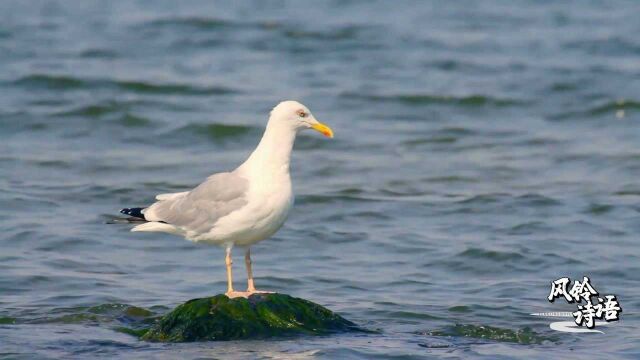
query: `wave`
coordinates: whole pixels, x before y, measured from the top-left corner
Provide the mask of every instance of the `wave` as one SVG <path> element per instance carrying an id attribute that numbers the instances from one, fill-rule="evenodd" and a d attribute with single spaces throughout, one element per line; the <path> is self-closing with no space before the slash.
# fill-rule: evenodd
<path id="1" fill-rule="evenodd" d="M 578 40 L 565 43 L 564 46 L 568 49 L 576 49 L 581 50 L 588 54 L 612 56 L 627 56 L 640 54 L 640 44 L 622 36 L 612 36 L 614 37 L 598 38 L 582 38 Z"/>
<path id="2" fill-rule="evenodd" d="M 348 92 L 341 95 L 348 98 L 367 100 L 370 101 L 378 101 L 402 103 L 403 104 L 420 106 L 429 105 L 450 105 L 468 107 L 481 107 L 485 106 L 504 107 L 523 105 L 527 103 L 521 100 L 504 98 L 499 98 L 482 95 L 459 96 L 447 95 L 413 94 L 385 95 L 366 95 Z"/>
<path id="3" fill-rule="evenodd" d="M 196 16 L 189 16 L 185 17 L 168 17 L 155 19 L 138 25 L 141 27 L 153 27 L 157 28 L 172 27 L 186 27 L 205 30 L 216 29 L 234 26 L 236 23 L 226 20 L 208 17 Z"/>
<path id="4" fill-rule="evenodd" d="M 459 127 L 445 127 L 425 134 L 418 138 L 415 138 L 403 141 L 401 144 L 410 148 L 419 147 L 424 145 L 443 144 L 453 144 L 466 137 L 478 134 L 478 132 L 471 129 Z"/>
<path id="5" fill-rule="evenodd" d="M 96 118 L 107 114 L 123 110 L 123 104 L 115 102 L 106 102 L 108 103 L 94 104 L 79 107 L 66 111 L 58 112 L 52 115 L 57 116 L 69 116 L 92 117 Z"/>
<path id="6" fill-rule="evenodd" d="M 249 126 L 226 124 L 189 124 L 172 133 L 174 136 L 181 133 L 186 134 L 194 134 L 203 136 L 213 140 L 218 140 L 243 136 L 258 130 L 258 128 Z"/>
<path id="7" fill-rule="evenodd" d="M 595 116 L 606 114 L 611 114 L 615 113 L 620 110 L 624 111 L 631 110 L 640 110 L 640 102 L 631 100 L 620 99 L 615 101 L 609 101 L 601 105 L 594 107 L 587 110 L 587 114 Z"/>
<path id="8" fill-rule="evenodd" d="M 104 325 L 115 324 L 138 325 L 148 324 L 154 321 L 158 314 L 150 310 L 143 308 L 125 304 L 115 303 L 109 303 L 91 307 L 77 307 L 52 309 L 47 316 L 19 319 L 21 318 L 13 318 L 13 323 L 42 324 L 93 324 Z"/>
<path id="9" fill-rule="evenodd" d="M 80 78 L 67 75 L 39 74 L 34 74 L 25 76 L 11 82 L 12 85 L 33 89 L 64 90 L 82 90 L 111 89 L 143 94 L 170 95 L 218 95 L 237 94 L 237 90 L 221 86 L 200 86 L 188 84 L 176 83 L 156 83 L 144 81 L 126 80 L 102 79 Z"/>
<path id="10" fill-rule="evenodd" d="M 496 341 L 501 342 L 506 342 L 522 344 L 540 344 L 545 341 L 554 339 L 540 335 L 529 328 L 518 329 L 516 330 L 482 325 L 464 324 L 457 324 L 452 326 L 448 326 L 444 328 L 430 331 L 422 334 L 432 336 L 442 336 L 463 337 Z"/>
<path id="11" fill-rule="evenodd" d="M 285 30 L 283 33 L 285 37 L 292 39 L 299 39 L 322 40 L 329 41 L 344 40 L 356 38 L 361 28 L 354 26 L 349 26 L 329 31 L 317 31 L 294 29 Z"/>
<path id="12" fill-rule="evenodd" d="M 79 57 L 84 58 L 93 58 L 100 59 L 98 58 L 107 59 L 114 59 L 118 57 L 118 54 L 114 51 L 106 49 L 91 48 L 81 51 L 78 55 Z"/>
<path id="13" fill-rule="evenodd" d="M 147 118 L 135 115 L 129 113 L 125 113 L 119 120 L 120 124 L 126 127 L 142 127 L 147 126 L 151 124 L 151 120 L 147 119 Z"/>
<path id="14" fill-rule="evenodd" d="M 514 252 L 505 252 L 501 251 L 489 250 L 478 248 L 468 248 L 468 249 L 456 255 L 456 256 L 468 258 L 472 258 L 489 259 L 493 261 L 504 261 L 519 260 L 524 258 L 524 256 L 518 253 Z"/>
<path id="15" fill-rule="evenodd" d="M 174 16 L 155 19 L 139 24 L 135 25 L 136 28 L 144 30 L 153 29 L 162 29 L 167 28 L 176 30 L 180 28 L 191 30 L 207 31 L 244 28 L 249 29 L 258 29 L 268 31 L 277 31 L 277 33 L 285 38 L 293 40 L 314 40 L 331 41 L 346 40 L 356 38 L 365 27 L 361 26 L 347 26 L 326 30 L 314 30 L 302 29 L 297 26 L 285 26 L 281 23 L 273 21 L 235 21 L 209 17 L 199 16 L 194 16 L 178 17 Z"/>
<path id="16" fill-rule="evenodd" d="M 609 100 L 601 104 L 581 109 L 576 109 L 550 115 L 549 118 L 552 120 L 564 120 L 575 119 L 594 118 L 604 116 L 609 117 L 613 117 L 613 116 L 621 118 L 627 116 L 626 112 L 631 111 L 636 111 L 640 110 L 640 101 L 632 100 L 620 99 L 618 100 Z"/>

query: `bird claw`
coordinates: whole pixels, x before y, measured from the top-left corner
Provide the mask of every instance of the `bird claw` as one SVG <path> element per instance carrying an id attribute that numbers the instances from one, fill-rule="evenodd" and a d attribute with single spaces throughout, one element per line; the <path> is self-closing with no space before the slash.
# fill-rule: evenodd
<path id="1" fill-rule="evenodd" d="M 241 297 L 247 298 L 255 294 L 271 294 L 276 293 L 271 291 L 256 290 L 248 291 L 238 291 L 226 292 L 225 294 L 229 299 Z"/>
<path id="2" fill-rule="evenodd" d="M 231 299 L 241 297 L 247 298 L 252 294 L 248 292 L 236 291 L 232 291 L 230 292 L 226 292 L 225 295 L 229 298 Z"/>
<path id="3" fill-rule="evenodd" d="M 248 290 L 247 292 L 251 294 L 272 294 L 276 292 L 260 290 L 255 290 L 255 289 L 253 290 Z"/>

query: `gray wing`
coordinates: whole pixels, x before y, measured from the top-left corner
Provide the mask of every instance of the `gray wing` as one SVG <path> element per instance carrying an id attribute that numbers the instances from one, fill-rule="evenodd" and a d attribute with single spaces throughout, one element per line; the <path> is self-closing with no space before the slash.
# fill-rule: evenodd
<path id="1" fill-rule="evenodd" d="M 219 173 L 211 176 L 201 184 L 189 192 L 164 200 L 159 201 L 144 210 L 145 219 L 149 221 L 161 221 L 176 226 L 185 230 L 200 233 L 208 232 L 219 219 L 241 208 L 247 204 L 248 180 L 234 173 Z"/>

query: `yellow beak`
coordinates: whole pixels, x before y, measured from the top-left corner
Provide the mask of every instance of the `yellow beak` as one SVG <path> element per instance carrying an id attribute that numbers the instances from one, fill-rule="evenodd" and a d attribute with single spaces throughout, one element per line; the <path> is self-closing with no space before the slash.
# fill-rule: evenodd
<path id="1" fill-rule="evenodd" d="M 333 138 L 333 133 L 332 129 L 328 126 L 324 124 L 317 122 L 319 123 L 313 124 L 311 125 L 313 129 L 321 133 L 325 136 L 329 138 Z"/>

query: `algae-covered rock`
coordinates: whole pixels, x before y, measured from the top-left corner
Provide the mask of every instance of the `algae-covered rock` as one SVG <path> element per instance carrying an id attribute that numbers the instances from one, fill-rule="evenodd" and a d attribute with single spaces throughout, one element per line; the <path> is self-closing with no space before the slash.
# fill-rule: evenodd
<path id="1" fill-rule="evenodd" d="M 319 305 L 309 301 L 287 295 L 275 294 L 255 294 L 247 298 L 229 298 L 225 295 L 191 300 L 179 306 L 156 322 L 153 326 L 142 338 L 143 340 L 167 342 L 182 342 L 197 341 L 251 339 L 303 334 L 315 335 L 334 332 L 360 330 L 355 324 Z"/>

